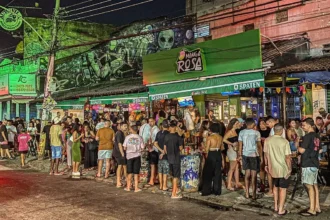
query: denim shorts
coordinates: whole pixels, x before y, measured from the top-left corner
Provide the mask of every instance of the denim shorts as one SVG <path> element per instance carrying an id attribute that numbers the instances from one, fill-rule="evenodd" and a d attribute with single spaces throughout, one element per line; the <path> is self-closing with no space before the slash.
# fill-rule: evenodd
<path id="1" fill-rule="evenodd" d="M 159 160 L 158 163 L 158 172 L 161 174 L 168 175 L 169 173 L 169 164 L 167 160 Z"/>
<path id="2" fill-rule="evenodd" d="M 110 150 L 99 150 L 98 153 L 98 160 L 111 159 L 112 157 L 112 152 L 114 151 Z"/>
<path id="3" fill-rule="evenodd" d="M 314 167 L 308 167 L 306 168 L 302 168 L 302 183 L 304 184 L 313 185 L 317 184 L 318 174 L 318 168 Z"/>
<path id="4" fill-rule="evenodd" d="M 51 146 L 52 154 L 52 159 L 60 159 L 62 155 L 62 147 L 60 146 Z"/>

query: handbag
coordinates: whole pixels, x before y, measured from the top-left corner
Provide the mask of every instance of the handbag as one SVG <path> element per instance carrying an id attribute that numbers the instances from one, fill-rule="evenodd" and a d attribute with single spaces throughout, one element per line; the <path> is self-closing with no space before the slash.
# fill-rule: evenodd
<path id="1" fill-rule="evenodd" d="M 91 141 L 93 142 L 88 143 L 88 150 L 91 151 L 96 151 L 98 148 L 98 142 L 95 140 Z"/>

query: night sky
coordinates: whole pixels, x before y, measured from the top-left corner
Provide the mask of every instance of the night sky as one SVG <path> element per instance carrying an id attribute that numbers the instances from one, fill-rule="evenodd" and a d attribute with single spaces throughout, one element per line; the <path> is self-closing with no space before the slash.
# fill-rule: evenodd
<path id="1" fill-rule="evenodd" d="M 91 22 L 112 24 L 116 26 L 119 26 L 133 22 L 133 21 L 150 19 L 162 16 L 171 17 L 177 17 L 185 14 L 185 0 L 153 0 L 152 2 L 148 2 L 144 4 L 96 16 L 79 20 L 82 21 L 87 21 Z M 147 1 L 147 0 L 95 0 L 82 4 L 75 7 L 71 7 L 64 10 L 65 11 L 75 10 L 79 8 L 106 1 L 106 3 L 76 11 L 66 13 L 66 15 L 70 15 L 114 4 L 118 4 L 117 5 L 91 12 L 82 14 L 78 16 L 67 17 L 66 19 L 72 19 L 82 17 L 125 7 L 142 2 Z M 11 2 L 10 6 L 17 6 L 34 7 L 36 1 L 38 1 L 40 10 L 32 9 L 21 9 L 23 16 L 36 17 L 40 17 L 45 18 L 53 13 L 53 9 L 55 5 L 55 0 L 2 0 L 0 5 L 5 6 Z M 14 47 L 22 40 L 23 33 L 21 32 L 11 33 L 0 28 L 0 39 L 2 43 L 0 45 L 0 56 L 5 53 L 8 59 L 8 55 L 15 51 Z M 61 7 L 63 7 L 87 1 L 85 0 L 61 0 Z M 14 33 L 15 37 L 12 37 Z"/>

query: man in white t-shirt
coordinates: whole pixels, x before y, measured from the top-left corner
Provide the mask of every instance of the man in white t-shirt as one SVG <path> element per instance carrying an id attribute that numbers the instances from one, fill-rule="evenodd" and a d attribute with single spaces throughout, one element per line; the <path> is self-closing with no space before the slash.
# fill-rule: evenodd
<path id="1" fill-rule="evenodd" d="M 274 127 L 277 123 L 275 119 L 273 118 L 269 118 L 266 123 L 267 124 L 267 128 L 268 126 L 271 130 L 269 136 L 270 137 L 275 135 L 274 128 Z M 286 132 L 284 128 L 281 136 L 284 138 L 286 138 Z"/>

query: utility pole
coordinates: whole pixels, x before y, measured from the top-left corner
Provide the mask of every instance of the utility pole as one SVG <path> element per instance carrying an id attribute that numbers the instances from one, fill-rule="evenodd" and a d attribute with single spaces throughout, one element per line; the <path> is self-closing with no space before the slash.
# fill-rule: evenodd
<path id="1" fill-rule="evenodd" d="M 44 95 L 43 105 L 42 120 L 47 123 L 49 116 L 50 111 L 54 106 L 51 105 L 52 100 L 50 89 L 50 82 L 53 76 L 55 68 L 56 48 L 58 31 L 59 19 L 60 4 L 60 0 L 54 0 L 56 1 L 55 5 L 53 22 L 52 39 L 51 43 L 50 44 L 50 53 L 48 67 L 46 78 L 45 80 Z"/>
<path id="2" fill-rule="evenodd" d="M 52 103 L 54 103 L 52 98 L 51 96 L 50 87 L 50 83 L 51 79 L 53 76 L 55 68 L 56 48 L 57 42 L 58 28 L 59 22 L 60 0 L 56 0 L 54 12 L 53 25 L 52 36 L 52 40 L 50 44 L 50 53 L 48 66 L 47 73 L 45 81 L 44 93 L 43 106 L 42 117 L 43 125 L 44 127 L 47 123 L 49 119 L 50 110 L 55 107 Z M 39 159 L 42 159 L 44 155 L 44 147 L 39 153 Z"/>

